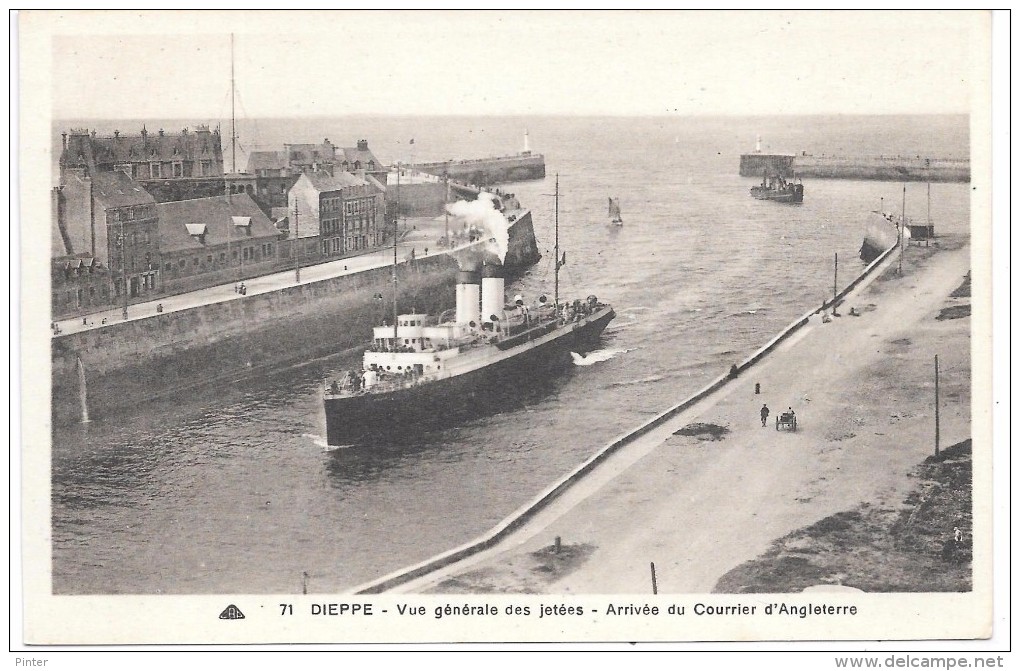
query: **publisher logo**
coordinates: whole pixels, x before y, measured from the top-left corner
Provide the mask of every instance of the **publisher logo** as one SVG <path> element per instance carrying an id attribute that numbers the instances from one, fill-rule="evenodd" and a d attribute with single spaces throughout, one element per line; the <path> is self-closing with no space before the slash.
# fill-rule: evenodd
<path id="1" fill-rule="evenodd" d="M 246 618 L 241 610 L 235 605 L 231 604 L 224 609 L 219 615 L 219 619 L 234 620 Z"/>

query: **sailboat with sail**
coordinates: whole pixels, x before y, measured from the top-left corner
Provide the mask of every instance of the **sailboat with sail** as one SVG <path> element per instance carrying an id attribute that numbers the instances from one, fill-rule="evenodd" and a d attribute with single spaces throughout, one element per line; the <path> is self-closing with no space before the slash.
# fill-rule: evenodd
<path id="1" fill-rule="evenodd" d="M 456 309 L 435 317 L 415 311 L 398 312 L 396 275 L 394 271 L 393 323 L 375 327 L 372 341 L 364 354 L 361 372 L 348 371 L 340 380 L 327 380 L 323 397 L 328 445 L 355 444 L 385 435 L 416 435 L 429 427 L 446 425 L 455 418 L 497 411 L 541 380 L 572 364 L 571 352 L 584 352 L 596 345 L 604 329 L 615 316 L 612 306 L 592 295 L 571 301 L 560 301 L 559 272 L 566 259 L 560 255 L 558 229 L 559 193 L 557 176 L 556 195 L 554 284 L 552 299 L 543 294 L 530 303 L 520 294 L 507 304 L 502 260 L 492 251 L 460 258 L 456 284 Z"/>
<path id="2" fill-rule="evenodd" d="M 622 225 L 623 221 L 620 209 L 619 198 L 608 197 L 608 215 L 610 224 L 615 225 Z"/>

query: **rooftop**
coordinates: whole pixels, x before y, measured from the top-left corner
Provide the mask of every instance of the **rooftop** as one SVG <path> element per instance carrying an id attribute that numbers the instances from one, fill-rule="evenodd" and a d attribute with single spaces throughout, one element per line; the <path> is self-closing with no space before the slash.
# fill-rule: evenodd
<path id="1" fill-rule="evenodd" d="M 247 193 L 187 200 L 158 203 L 160 250 L 166 252 L 199 250 L 208 247 L 246 239 L 278 237 L 280 232 Z M 249 222 L 248 226 L 237 225 Z"/>

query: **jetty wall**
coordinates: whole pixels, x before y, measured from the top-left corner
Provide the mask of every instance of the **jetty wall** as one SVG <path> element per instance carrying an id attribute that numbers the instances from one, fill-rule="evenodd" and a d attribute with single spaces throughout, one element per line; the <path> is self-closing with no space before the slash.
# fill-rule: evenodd
<path id="1" fill-rule="evenodd" d="M 785 177 L 793 175 L 793 164 L 794 156 L 790 154 L 765 154 L 754 153 L 741 155 L 739 172 L 740 176 L 761 177 L 776 174 Z"/>
<path id="2" fill-rule="evenodd" d="M 201 385 L 236 381 L 327 355 L 363 346 L 371 339 L 371 329 L 390 313 L 393 293 L 392 265 L 377 268 L 161 314 L 53 337 L 51 342 L 52 418 L 55 423 L 74 422 L 80 418 L 82 388 L 76 362 L 82 361 L 90 417 L 97 418 Z M 453 306 L 457 259 L 448 253 L 402 261 L 397 267 L 401 310 L 414 309 L 435 314 Z M 529 211 L 513 222 L 505 266 L 511 278 L 540 259 Z"/>
<path id="3" fill-rule="evenodd" d="M 818 156 L 802 153 L 798 155 L 788 154 L 766 154 L 753 153 L 741 155 L 739 172 L 740 176 L 761 178 L 766 174 L 776 174 L 786 177 L 896 181 L 970 182 L 970 162 L 966 159 L 941 159 L 921 157 L 851 156 Z"/>
<path id="4" fill-rule="evenodd" d="M 825 179 L 850 179 L 896 181 L 970 182 L 970 165 L 969 160 L 892 157 L 837 157 L 801 155 L 794 158 L 793 169 L 797 176 Z"/>
<path id="5" fill-rule="evenodd" d="M 457 548 L 410 567 L 402 569 L 355 588 L 353 594 L 374 594 L 387 591 L 449 566 L 495 546 L 524 525 L 615 453 L 722 389 L 761 361 L 781 344 L 809 323 L 811 317 L 843 300 L 863 283 L 876 275 L 878 271 L 898 248 L 894 245 L 887 249 L 830 300 L 793 321 L 775 336 L 728 372 L 718 377 L 699 391 L 627 433 L 616 438 L 571 472 L 553 484 L 529 503 L 505 519 L 483 536 Z"/>
<path id="6" fill-rule="evenodd" d="M 446 188 L 442 181 L 437 182 L 389 184 L 386 193 L 387 212 L 394 213 L 398 216 L 423 217 L 432 217 L 440 215 L 445 211 L 446 197 Z"/>
<path id="7" fill-rule="evenodd" d="M 546 177 L 544 156 L 540 154 L 520 154 L 515 156 L 453 161 L 430 162 L 415 165 L 416 170 L 439 176 L 447 176 L 451 179 L 469 184 L 483 186 L 500 183 L 540 179 Z"/>

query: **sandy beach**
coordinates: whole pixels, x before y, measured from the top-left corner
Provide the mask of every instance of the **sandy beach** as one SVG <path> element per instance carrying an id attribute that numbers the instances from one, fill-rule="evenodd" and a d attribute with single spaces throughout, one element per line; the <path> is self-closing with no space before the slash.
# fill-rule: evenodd
<path id="1" fill-rule="evenodd" d="M 659 593 L 710 593 L 727 571 L 762 554 L 776 538 L 863 503 L 896 506 L 911 489 L 910 470 L 934 451 L 934 356 L 940 355 L 941 441 L 942 448 L 970 437 L 970 299 L 950 297 L 970 270 L 970 247 L 964 239 L 946 237 L 935 248 L 911 247 L 905 251 L 902 276 L 894 253 L 873 280 L 851 293 L 828 324 L 818 315 L 779 348 L 732 383 L 620 450 L 497 546 L 397 588 L 399 592 L 478 593 L 651 593 L 650 564 L 654 561 Z M 797 411 L 797 431 L 777 430 L 774 419 L 787 407 Z M 758 411 L 767 403 L 771 413 L 764 427 Z M 947 307 L 955 318 L 935 319 Z M 561 546 L 553 558 L 552 546 L 558 536 Z"/>

